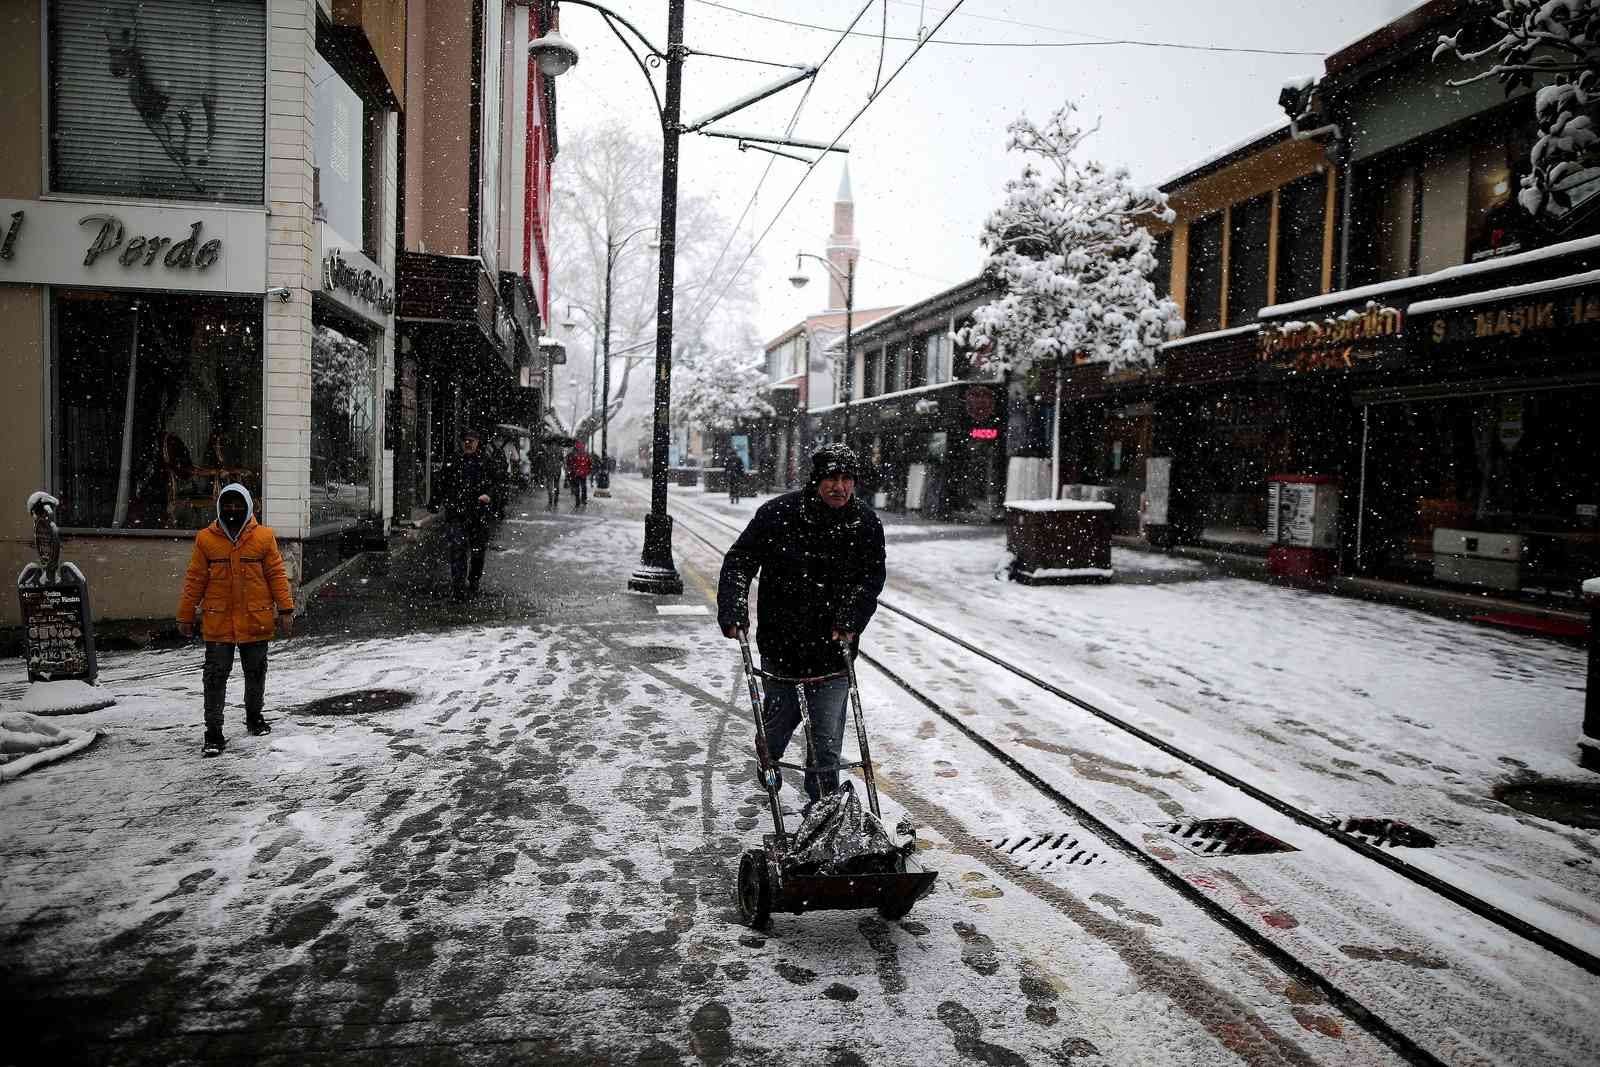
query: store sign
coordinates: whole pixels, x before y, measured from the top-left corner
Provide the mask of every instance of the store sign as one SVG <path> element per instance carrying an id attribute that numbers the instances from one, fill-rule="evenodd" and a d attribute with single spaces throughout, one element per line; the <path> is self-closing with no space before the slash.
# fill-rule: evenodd
<path id="1" fill-rule="evenodd" d="M 979 428 L 972 428 L 969 432 L 969 436 L 975 440 L 989 441 L 996 440 L 1000 434 L 998 428 Z"/>
<path id="2" fill-rule="evenodd" d="M 337 248 L 325 253 L 322 266 L 324 291 L 339 291 L 386 316 L 393 313 L 395 303 L 392 288 L 374 268 L 357 266 L 346 260 L 344 254 Z"/>
<path id="3" fill-rule="evenodd" d="M 52 201 L 0 200 L 0 283 L 262 294 L 266 286 L 266 211 Z"/>
<path id="4" fill-rule="evenodd" d="M 1464 309 L 1458 312 L 1441 314 L 1432 322 L 1427 335 L 1431 344 L 1441 346 L 1502 338 L 1516 338 L 1600 323 L 1600 292 L 1592 292 L 1556 299 L 1533 301 L 1483 310 Z"/>
<path id="5" fill-rule="evenodd" d="M 215 264 L 221 256 L 223 241 L 217 237 L 200 243 L 203 225 L 200 221 L 193 222 L 186 237 L 176 240 L 170 237 L 152 234 L 147 236 L 129 235 L 121 219 L 111 214 L 91 214 L 79 220 L 80 225 L 91 228 L 94 235 L 84 254 L 83 265 L 90 268 L 103 256 L 117 251 L 116 262 L 126 268 L 152 268 L 158 258 L 165 267 L 176 270 L 205 270 Z"/>
<path id="6" fill-rule="evenodd" d="M 1352 310 L 1314 322 L 1290 321 L 1263 326 L 1258 335 L 1258 354 L 1260 361 L 1291 373 L 1350 368 L 1377 355 L 1381 341 L 1400 335 L 1405 315 L 1398 309 L 1369 302 L 1364 310 Z"/>

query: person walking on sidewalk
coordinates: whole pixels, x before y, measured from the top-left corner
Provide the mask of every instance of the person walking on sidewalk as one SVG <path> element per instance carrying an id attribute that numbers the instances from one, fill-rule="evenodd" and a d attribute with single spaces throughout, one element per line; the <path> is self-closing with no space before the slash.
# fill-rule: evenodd
<path id="1" fill-rule="evenodd" d="M 744 469 L 742 461 L 738 454 L 730 451 L 726 464 L 726 478 L 730 504 L 737 504 L 741 499 L 744 476 Z"/>
<path id="2" fill-rule="evenodd" d="M 816 450 L 806 487 L 763 503 L 723 560 L 718 593 L 718 622 L 726 638 L 739 639 L 748 626 L 748 592 L 752 580 L 761 577 L 756 637 L 763 669 L 791 677 L 812 677 L 839 672 L 841 643 L 855 656 L 860 635 L 871 619 L 886 578 L 883 528 L 875 513 L 853 494 L 861 463 L 845 445 L 832 444 Z M 840 677 L 803 686 L 817 748 L 809 763 L 820 767 L 837 766 L 844 731 L 848 680 Z M 762 713 L 772 759 L 780 759 L 801 721 L 796 686 L 776 682 L 766 685 Z M 838 786 L 837 771 L 805 775 L 804 790 L 813 801 Z"/>
<path id="3" fill-rule="evenodd" d="M 567 473 L 573 496 L 575 510 L 586 507 L 588 491 L 588 479 L 593 470 L 593 459 L 582 441 L 577 441 L 567 459 Z"/>
<path id="4" fill-rule="evenodd" d="M 441 467 L 435 485 L 435 493 L 428 510 L 435 512 L 443 510 L 447 526 L 453 601 L 460 603 L 478 592 L 496 501 L 500 495 L 499 458 L 485 455 L 480 449 L 481 437 L 475 429 L 462 432 L 462 453 Z"/>
<path id="5" fill-rule="evenodd" d="M 201 632 L 206 645 L 203 673 L 204 736 L 202 754 L 207 757 L 220 755 L 227 743 L 222 733 L 227 686 L 236 647 L 243 667 L 247 732 L 258 737 L 271 731 L 263 713 L 268 644 L 275 631 L 285 638 L 292 634 L 294 602 L 284 562 L 272 529 L 255 521 L 251 494 L 242 484 L 230 483 L 218 494 L 218 520 L 197 533 L 176 613 L 179 632 L 186 638 L 193 636 L 197 610 L 201 613 Z"/>
<path id="6" fill-rule="evenodd" d="M 558 510 L 565 464 L 563 452 L 559 444 L 552 441 L 544 444 L 541 458 L 542 466 L 541 471 L 547 494 L 547 510 Z"/>

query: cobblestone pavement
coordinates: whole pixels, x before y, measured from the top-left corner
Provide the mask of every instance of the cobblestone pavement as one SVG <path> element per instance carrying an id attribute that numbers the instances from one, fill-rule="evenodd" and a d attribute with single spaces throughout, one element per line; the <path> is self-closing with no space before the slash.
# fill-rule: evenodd
<path id="1" fill-rule="evenodd" d="M 433 530 L 387 568 L 353 569 L 329 585 L 297 638 L 274 648 L 267 688 L 274 733 L 251 739 L 231 707 L 226 754 L 200 760 L 198 651 L 191 648 L 108 658 L 104 676 L 120 703 L 86 718 L 109 735 L 92 750 L 0 788 L 0 997 L 9 1025 L 0 1063 L 801 1063 L 805 1064 L 1394 1063 L 1394 1058 L 1318 997 L 1239 946 L 1215 947 L 1216 932 L 1118 857 L 1060 879 L 1028 871 L 990 850 L 966 800 L 937 768 L 979 757 L 945 736 L 937 765 L 916 754 L 924 716 L 881 690 L 867 694 L 884 723 L 883 779 L 889 822 L 908 809 L 928 827 L 925 857 L 941 874 L 934 893 L 898 924 L 864 911 L 781 916 L 762 934 L 738 925 L 732 894 L 736 859 L 767 823 L 752 774 L 749 716 L 736 658 L 705 615 L 658 615 L 658 600 L 623 591 L 638 552 L 639 516 L 619 500 L 595 502 L 583 516 L 520 508 L 497 533 L 481 600 L 459 608 L 437 602 L 445 583 Z M 379 689 L 399 691 L 412 702 L 382 711 L 321 715 L 313 700 Z M 717 560 L 679 541 L 689 609 L 705 603 Z M 1014 813 L 1034 803 L 975 770 L 959 789 L 986 788 Z"/>

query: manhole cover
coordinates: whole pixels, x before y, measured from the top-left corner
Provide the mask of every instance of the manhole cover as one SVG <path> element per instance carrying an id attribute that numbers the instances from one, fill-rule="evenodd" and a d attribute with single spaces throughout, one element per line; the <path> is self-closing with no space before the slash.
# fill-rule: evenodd
<path id="1" fill-rule="evenodd" d="M 990 846 L 1005 854 L 1021 868 L 1042 871 L 1068 865 L 1087 866 L 1097 862 L 1106 862 L 1095 849 L 1086 847 L 1077 836 L 1069 832 L 1021 832 L 986 840 Z"/>
<path id="2" fill-rule="evenodd" d="M 1294 847 L 1235 818 L 1214 818 L 1161 822 L 1153 824 L 1191 851 L 1201 855 L 1249 855 L 1296 851 Z"/>
<path id="3" fill-rule="evenodd" d="M 1551 821 L 1579 828 L 1600 829 L 1600 785 L 1590 782 L 1546 780 L 1533 782 L 1521 782 L 1498 786 L 1494 791 L 1496 799 L 1518 810 Z"/>
<path id="4" fill-rule="evenodd" d="M 391 711 L 410 704 L 415 701 L 415 694 L 401 690 L 387 689 L 366 689 L 336 694 L 307 703 L 294 710 L 299 714 L 314 715 L 356 715 Z"/>
<path id="5" fill-rule="evenodd" d="M 1330 824 L 1340 831 L 1376 847 L 1403 848 L 1430 848 L 1438 846 L 1437 838 L 1402 821 L 1375 817 L 1336 817 L 1330 820 Z"/>

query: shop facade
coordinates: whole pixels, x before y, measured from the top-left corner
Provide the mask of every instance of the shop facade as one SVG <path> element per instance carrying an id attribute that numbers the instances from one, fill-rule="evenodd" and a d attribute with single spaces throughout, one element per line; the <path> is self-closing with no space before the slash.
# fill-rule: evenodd
<path id="1" fill-rule="evenodd" d="M 339 17 L 315 0 L 219 0 L 211 4 L 149 3 L 114 13 L 86 0 L 20 0 L 0 74 L 0 137 L 18 153 L 0 182 L 0 351 L 7 373 L 0 497 L 17 501 L 0 525 L 0 565 L 13 574 L 32 553 L 22 500 L 42 488 L 59 497 L 67 552 L 89 575 L 97 618 L 168 619 L 195 531 L 213 520 L 216 491 L 235 480 L 251 488 L 261 520 L 275 527 L 295 584 L 323 567 L 320 540 L 362 522 L 381 529 L 392 494 L 380 399 L 392 382 L 395 134 L 403 10 L 364 5 Z M 16 623 L 16 604 L 7 600 L 0 621 Z"/>
<path id="2" fill-rule="evenodd" d="M 844 441 L 862 457 L 864 488 L 876 506 L 898 511 L 915 511 L 931 517 L 958 517 L 987 521 L 997 514 L 1005 497 L 1008 402 L 1006 382 L 975 378 L 971 351 L 956 340 L 955 333 L 968 323 L 972 311 L 994 297 L 994 284 L 981 277 L 877 319 L 852 335 L 850 363 L 840 380 L 840 401 L 810 408 L 810 435 L 815 442 Z"/>

